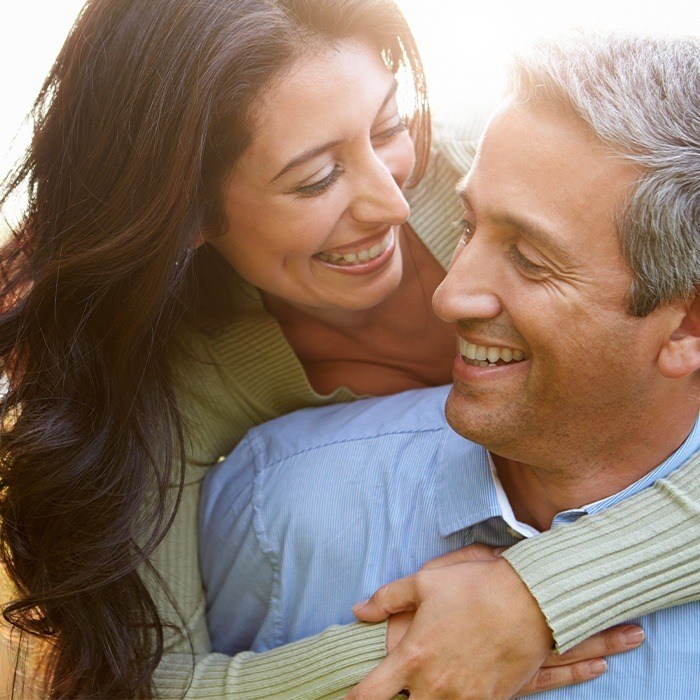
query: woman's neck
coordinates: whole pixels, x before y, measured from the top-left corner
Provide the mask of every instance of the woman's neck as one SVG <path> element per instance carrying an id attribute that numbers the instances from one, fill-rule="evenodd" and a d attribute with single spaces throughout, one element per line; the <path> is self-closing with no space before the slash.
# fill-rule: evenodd
<path id="1" fill-rule="evenodd" d="M 431 308 L 432 294 L 444 275 L 442 268 L 410 229 L 406 234 L 403 253 L 404 268 L 401 282 L 397 290 L 380 304 L 370 309 L 343 312 L 298 308 L 278 299 L 263 295 L 267 310 L 277 319 L 286 338 L 302 363 L 312 387 L 319 393 L 329 393 L 344 385 L 359 394 L 381 395 L 424 386 L 431 386 L 448 382 L 454 354 L 454 335 L 450 327 L 435 317 Z"/>

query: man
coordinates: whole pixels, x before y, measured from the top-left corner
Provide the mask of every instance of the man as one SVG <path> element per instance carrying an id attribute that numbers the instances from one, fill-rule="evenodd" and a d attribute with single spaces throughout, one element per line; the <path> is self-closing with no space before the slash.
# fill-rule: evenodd
<path id="1" fill-rule="evenodd" d="M 214 647 L 227 651 L 268 648 L 350 619 L 348 608 L 386 581 L 410 574 L 429 559 L 474 542 L 502 547 L 607 508 L 669 475 L 700 447 L 700 247 L 697 228 L 700 217 L 700 122 L 696 91 L 700 62 L 698 40 L 659 41 L 618 37 L 581 37 L 571 44 L 547 44 L 521 60 L 510 96 L 490 122 L 470 174 L 458 187 L 464 206 L 463 235 L 449 273 L 433 299 L 437 314 L 455 325 L 459 346 L 452 390 L 435 389 L 295 414 L 252 431 L 205 489 L 202 547 Z M 616 697 L 687 698 L 700 696 L 700 603 L 691 603 L 641 617 L 649 642 L 636 652 L 611 659 L 609 672 L 587 684 L 549 692 L 552 697 L 599 698 Z"/>

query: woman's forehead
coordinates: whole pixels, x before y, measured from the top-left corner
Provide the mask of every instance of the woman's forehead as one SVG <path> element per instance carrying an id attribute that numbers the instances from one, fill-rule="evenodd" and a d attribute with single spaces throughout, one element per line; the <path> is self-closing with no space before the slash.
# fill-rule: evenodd
<path id="1" fill-rule="evenodd" d="M 339 132 L 364 127 L 374 121 L 396 86 L 395 77 L 385 65 L 377 49 L 368 42 L 361 39 L 352 38 L 340 41 L 327 48 L 300 56 L 289 69 L 276 79 L 263 92 L 253 109 L 256 126 L 251 146 L 283 148 L 287 154 L 308 147 L 308 140 L 317 141 L 321 133 L 328 135 L 336 129 L 338 133 L 333 138 L 348 137 Z"/>

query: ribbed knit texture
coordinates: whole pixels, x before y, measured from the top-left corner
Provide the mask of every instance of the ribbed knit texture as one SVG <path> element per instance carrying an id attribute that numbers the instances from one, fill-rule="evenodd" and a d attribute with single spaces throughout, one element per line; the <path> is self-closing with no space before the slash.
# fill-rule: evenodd
<path id="1" fill-rule="evenodd" d="M 165 685 L 172 691 L 176 687 L 185 687 L 191 681 L 186 697 L 209 698 L 235 698 L 239 700 L 268 700 L 277 699 L 322 700 L 341 697 L 367 673 L 385 654 L 386 624 L 374 625 L 355 624 L 341 627 L 333 627 L 316 636 L 261 654 L 245 652 L 231 658 L 221 654 L 209 654 L 194 661 L 190 655 L 170 655 L 165 658 L 158 671 L 158 684 L 163 693 Z"/>
<path id="2" fill-rule="evenodd" d="M 528 586 L 540 605 L 555 635 L 558 651 L 563 652 L 594 633 L 630 618 L 663 608 L 700 599 L 700 456 L 694 456 L 683 470 L 657 482 L 639 495 L 614 508 L 530 540 L 525 540 L 503 553 Z"/>

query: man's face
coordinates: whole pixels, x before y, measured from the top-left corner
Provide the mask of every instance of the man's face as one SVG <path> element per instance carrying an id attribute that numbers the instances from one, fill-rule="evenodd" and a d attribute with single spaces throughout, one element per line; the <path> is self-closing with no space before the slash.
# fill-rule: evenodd
<path id="1" fill-rule="evenodd" d="M 672 314 L 662 307 L 643 319 L 630 316 L 626 310 L 632 275 L 620 253 L 615 222 L 640 172 L 605 148 L 576 117 L 511 103 L 502 108 L 490 124 L 471 172 L 460 186 L 465 210 L 463 217 L 464 236 L 455 253 L 449 274 L 434 296 L 434 309 L 442 319 L 455 323 L 460 342 L 453 369 L 454 385 L 446 406 L 447 419 L 456 431 L 505 457 L 535 464 L 556 464 L 564 456 L 613 449 L 626 438 L 633 419 L 665 386 L 656 364 L 662 341 L 671 332 Z"/>

